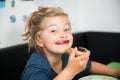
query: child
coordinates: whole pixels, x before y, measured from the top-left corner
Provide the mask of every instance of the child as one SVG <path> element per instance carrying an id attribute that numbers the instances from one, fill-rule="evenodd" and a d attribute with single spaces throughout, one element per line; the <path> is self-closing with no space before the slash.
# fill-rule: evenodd
<path id="1" fill-rule="evenodd" d="M 33 47 L 37 50 L 34 52 L 33 52 L 27 63 L 25 68 L 22 74 L 21 79 L 22 80 L 78 80 L 79 78 L 87 75 L 91 73 L 89 72 L 104 74 L 113 76 L 118 77 L 120 76 L 120 71 L 109 67 L 100 63 L 92 61 L 89 60 L 90 51 L 84 48 L 85 51 L 83 55 L 77 56 L 76 55 L 78 50 L 75 46 L 75 48 L 72 48 L 71 54 L 68 55 L 67 52 L 69 48 L 71 48 L 73 41 L 73 37 L 71 31 L 71 26 L 70 22 L 66 13 L 64 13 L 62 9 L 58 7 L 40 7 L 39 6 L 38 11 L 33 12 L 28 18 L 27 22 L 26 23 L 26 32 L 24 35 L 25 38 L 26 36 L 26 40 L 29 40 L 29 50 L 32 46 Z"/>

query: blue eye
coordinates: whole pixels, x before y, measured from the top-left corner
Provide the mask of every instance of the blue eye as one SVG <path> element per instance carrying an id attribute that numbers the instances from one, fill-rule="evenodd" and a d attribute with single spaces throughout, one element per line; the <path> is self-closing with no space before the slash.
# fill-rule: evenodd
<path id="1" fill-rule="evenodd" d="M 51 30 L 51 32 L 56 32 L 56 30 Z"/>
<path id="2" fill-rule="evenodd" d="M 67 31 L 71 31 L 71 29 L 70 28 L 67 28 L 63 31 L 69 32 Z"/>

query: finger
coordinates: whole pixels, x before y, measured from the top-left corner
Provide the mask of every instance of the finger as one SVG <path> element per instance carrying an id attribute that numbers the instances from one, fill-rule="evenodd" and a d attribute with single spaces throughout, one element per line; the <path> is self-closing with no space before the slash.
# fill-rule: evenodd
<path id="1" fill-rule="evenodd" d="M 80 56 L 75 57 L 78 58 L 80 60 L 90 59 L 89 58 L 90 54 L 88 53 L 86 53 Z"/>
<path id="2" fill-rule="evenodd" d="M 76 48 L 71 48 L 71 53 L 69 57 L 71 59 L 73 59 L 75 57 L 77 50 Z"/>

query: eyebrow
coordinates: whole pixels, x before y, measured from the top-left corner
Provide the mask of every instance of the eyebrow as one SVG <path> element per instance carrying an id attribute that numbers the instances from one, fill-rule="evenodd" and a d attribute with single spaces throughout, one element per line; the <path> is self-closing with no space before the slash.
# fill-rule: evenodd
<path id="1" fill-rule="evenodd" d="M 52 24 L 47 27 L 56 26 L 56 24 Z M 71 28 L 71 24 L 69 23 L 65 23 L 65 25 L 69 25 Z"/>
<path id="2" fill-rule="evenodd" d="M 47 27 L 56 26 L 56 24 L 52 24 Z"/>
<path id="3" fill-rule="evenodd" d="M 64 25 L 69 25 L 71 29 L 71 23 L 67 23 Z"/>

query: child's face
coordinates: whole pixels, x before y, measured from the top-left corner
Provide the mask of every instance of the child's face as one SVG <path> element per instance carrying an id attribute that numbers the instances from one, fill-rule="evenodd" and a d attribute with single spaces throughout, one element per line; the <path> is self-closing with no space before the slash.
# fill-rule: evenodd
<path id="1" fill-rule="evenodd" d="M 43 26 L 46 28 L 42 31 L 41 36 L 41 38 L 40 43 L 39 43 L 45 53 L 50 53 L 61 54 L 65 53 L 67 49 L 71 47 L 73 42 L 73 37 L 71 31 L 71 27 L 70 23 L 68 19 L 68 17 L 64 16 L 57 16 L 53 17 L 48 17 L 43 20 L 42 25 Z"/>

